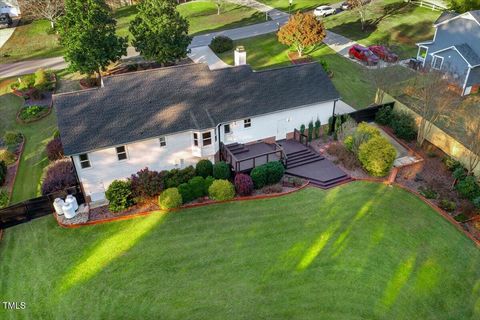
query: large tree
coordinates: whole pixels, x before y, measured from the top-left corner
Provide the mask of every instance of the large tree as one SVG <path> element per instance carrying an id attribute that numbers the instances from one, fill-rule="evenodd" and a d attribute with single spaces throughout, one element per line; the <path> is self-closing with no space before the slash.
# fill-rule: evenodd
<path id="1" fill-rule="evenodd" d="M 422 146 L 424 142 L 429 135 L 434 124 L 439 121 L 442 117 L 448 116 L 448 108 L 460 105 L 461 95 L 457 91 L 456 93 L 453 85 L 454 81 L 449 75 L 437 70 L 432 70 L 421 73 L 415 79 L 412 85 L 405 90 L 405 94 L 412 96 L 415 100 L 414 107 L 420 116 L 420 120 L 417 137 L 417 141 L 418 145 Z"/>
<path id="2" fill-rule="evenodd" d="M 20 7 L 23 16 L 35 19 L 46 19 L 51 22 L 51 27 L 54 28 L 56 20 L 61 16 L 64 10 L 64 0 L 19 0 L 18 3 Z"/>
<path id="3" fill-rule="evenodd" d="M 310 14 L 298 13 L 290 17 L 289 21 L 283 26 L 282 26 L 277 34 L 279 42 L 289 46 L 293 46 L 298 53 L 299 57 L 302 57 L 303 53 L 307 48 L 320 44 L 326 35 L 326 30 L 322 21 L 318 20 L 314 15 Z"/>
<path id="4" fill-rule="evenodd" d="M 111 63 L 119 60 L 121 56 L 126 54 L 127 44 L 127 37 L 123 38 L 116 35 L 116 22 L 112 17 L 109 9 L 103 0 L 66 0 L 65 15 L 58 21 L 58 28 L 60 36 L 60 43 L 64 48 L 64 58 L 69 64 L 70 71 L 77 71 L 83 74 L 92 75 L 96 72 L 99 78 L 102 72 Z"/>
<path id="5" fill-rule="evenodd" d="M 161 64 L 170 63 L 186 57 L 188 52 L 188 47 L 192 40 L 188 33 L 189 22 L 180 15 L 176 8 L 177 3 L 173 0 L 144 0 L 138 7 L 138 13 L 130 25 L 129 29 L 133 36 L 133 45 L 145 58 L 154 60 Z"/>

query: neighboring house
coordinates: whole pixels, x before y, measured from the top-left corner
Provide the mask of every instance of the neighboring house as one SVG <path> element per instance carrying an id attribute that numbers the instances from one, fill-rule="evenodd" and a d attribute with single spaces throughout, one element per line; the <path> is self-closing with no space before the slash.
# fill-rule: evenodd
<path id="1" fill-rule="evenodd" d="M 148 167 L 153 170 L 165 170 L 193 165 L 201 159 L 217 160 L 221 143 L 247 143 L 262 140 L 274 141 L 284 139 L 297 128 L 318 118 L 325 125 L 333 112 L 339 95 L 328 76 L 318 63 L 301 65 L 258 72 L 253 71 L 247 65 L 211 71 L 203 64 L 192 64 L 105 77 L 101 88 L 54 95 L 53 99 L 58 119 L 60 134 L 66 155 L 72 157 L 80 181 L 86 194 L 94 201 L 105 199 L 104 191 L 113 180 L 126 178 L 143 168 Z"/>
<path id="2" fill-rule="evenodd" d="M 462 95 L 478 92 L 480 85 L 480 9 L 462 14 L 458 14 L 453 12 L 444 12 L 437 20 L 434 24 L 435 30 L 435 34 L 433 40 L 416 44 L 419 46 L 417 58 L 423 62 L 423 66 L 427 66 L 436 69 L 448 71 L 456 81 L 461 90 Z"/>

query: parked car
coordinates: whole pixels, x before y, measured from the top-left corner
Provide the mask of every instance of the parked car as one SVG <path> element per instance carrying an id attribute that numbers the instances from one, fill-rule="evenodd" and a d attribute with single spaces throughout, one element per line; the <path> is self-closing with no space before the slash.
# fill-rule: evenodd
<path id="1" fill-rule="evenodd" d="M 378 63 L 379 59 L 374 53 L 367 48 L 360 45 L 353 45 L 349 50 L 349 57 L 352 58 L 365 62 L 368 65 L 375 65 Z"/>
<path id="2" fill-rule="evenodd" d="M 320 17 L 324 17 L 335 14 L 336 13 L 336 9 L 332 7 L 323 5 L 316 8 L 313 13 L 314 13 L 315 16 Z"/>
<path id="3" fill-rule="evenodd" d="M 389 62 L 397 62 L 398 60 L 398 55 L 397 55 L 390 51 L 387 47 L 379 45 L 372 45 L 374 46 L 369 46 L 368 49 L 374 53 L 377 57 L 384 61 Z"/>
<path id="4" fill-rule="evenodd" d="M 350 4 L 347 2 L 343 2 L 341 5 L 341 9 L 344 11 L 350 10 L 352 8 Z"/>
<path id="5" fill-rule="evenodd" d="M 1 13 L 0 16 L 0 28 L 7 28 L 11 26 L 12 24 L 12 20 L 9 14 L 7 13 Z"/>

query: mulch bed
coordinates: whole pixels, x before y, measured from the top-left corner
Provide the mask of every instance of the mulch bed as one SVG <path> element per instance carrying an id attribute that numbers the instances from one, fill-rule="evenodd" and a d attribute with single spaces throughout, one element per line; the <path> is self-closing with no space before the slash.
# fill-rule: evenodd
<path id="1" fill-rule="evenodd" d="M 7 167 L 7 171 L 6 178 L 4 184 L 0 187 L 4 188 L 8 191 L 9 197 L 10 200 L 11 198 L 13 193 L 13 189 L 16 178 L 21 157 L 24 149 L 24 145 L 26 140 L 24 136 L 23 137 L 23 141 L 19 143 L 15 149 L 14 153 L 17 159 L 14 164 L 11 165 Z"/>
<path id="2" fill-rule="evenodd" d="M 308 56 L 305 56 L 299 57 L 298 52 L 294 51 L 296 52 L 288 52 L 288 56 L 292 64 L 296 65 L 309 63 L 314 61 L 312 58 L 307 55 Z"/>
<path id="3" fill-rule="evenodd" d="M 156 200 L 152 200 L 145 203 L 135 205 L 124 211 L 116 213 L 111 212 L 108 208 L 108 206 L 104 206 L 96 208 L 90 210 L 89 217 L 89 221 L 96 221 L 115 218 L 151 211 L 160 210 L 158 204 L 154 201 Z"/>

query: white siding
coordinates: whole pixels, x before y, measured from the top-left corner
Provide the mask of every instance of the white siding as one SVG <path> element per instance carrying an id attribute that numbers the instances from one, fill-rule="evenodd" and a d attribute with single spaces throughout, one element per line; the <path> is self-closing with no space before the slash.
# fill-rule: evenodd
<path id="1" fill-rule="evenodd" d="M 213 161 L 213 158 L 216 151 L 216 146 L 214 138 L 214 129 L 211 129 L 212 135 L 212 145 L 201 149 L 201 131 L 199 135 L 200 148 L 193 147 L 193 132 L 185 132 L 166 136 L 166 147 L 161 147 L 158 138 L 151 139 L 134 143 L 128 144 L 126 146 L 128 156 L 127 160 L 118 161 L 115 147 L 99 150 L 88 153 L 91 167 L 84 169 L 81 168 L 78 155 L 73 157 L 79 178 L 87 195 L 91 196 L 93 201 L 104 199 L 104 193 L 111 182 L 117 179 L 124 179 L 129 177 L 133 174 L 146 167 L 150 169 L 159 171 L 177 168 L 181 168 L 181 158 L 184 162 L 183 167 L 196 164 L 202 158 L 208 158 Z"/>
<path id="2" fill-rule="evenodd" d="M 293 132 L 295 128 L 299 129 L 302 124 L 308 127 L 310 120 L 315 122 L 318 117 L 322 125 L 327 123 L 330 116 L 332 117 L 334 101 L 294 109 L 291 109 L 261 116 L 251 117 L 251 127 L 245 129 L 243 120 L 230 123 L 230 133 L 225 135 L 222 127 L 221 136 L 221 140 L 227 144 L 235 142 L 241 143 L 245 143 L 263 139 L 275 136 L 278 140 L 285 139 L 284 133 Z"/>

